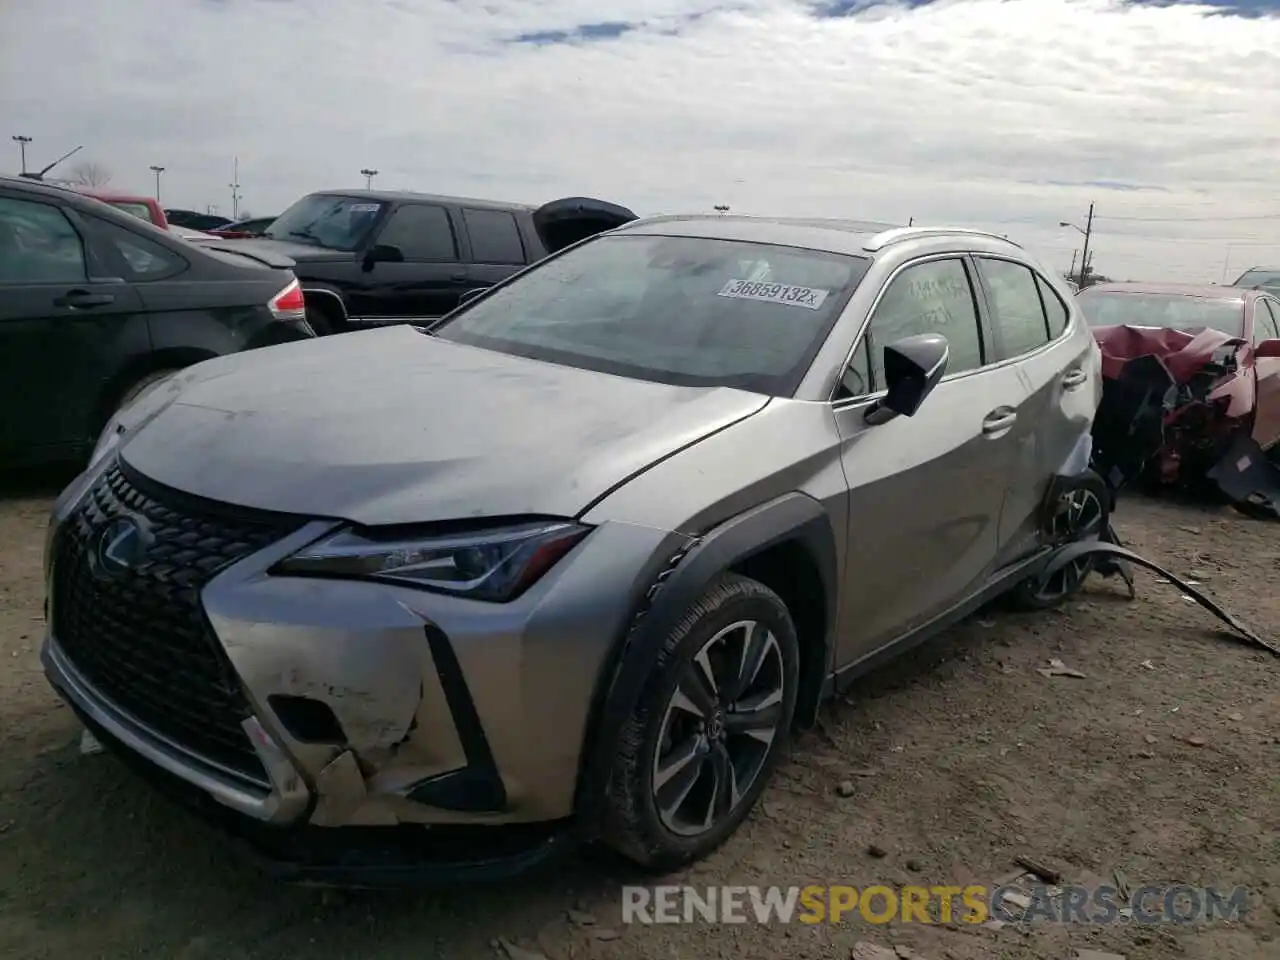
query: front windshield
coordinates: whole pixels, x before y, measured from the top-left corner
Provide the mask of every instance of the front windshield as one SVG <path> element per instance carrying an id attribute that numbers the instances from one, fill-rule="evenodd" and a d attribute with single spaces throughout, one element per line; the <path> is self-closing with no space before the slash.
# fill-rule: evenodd
<path id="1" fill-rule="evenodd" d="M 263 235 L 276 240 L 305 243 L 342 251 L 355 250 L 369 232 L 384 205 L 378 202 L 349 197 L 315 194 L 300 199 L 272 222 Z"/>
<path id="2" fill-rule="evenodd" d="M 1234 286 L 1248 288 L 1258 286 L 1274 288 L 1280 288 L 1280 270 L 1258 269 L 1248 270 L 1235 281 Z"/>
<path id="3" fill-rule="evenodd" d="M 1124 325 L 1169 328 L 1191 332 L 1209 328 L 1237 337 L 1242 336 L 1244 328 L 1243 300 L 1239 298 L 1216 298 L 1171 294 L 1141 293 L 1103 293 L 1086 290 L 1077 295 L 1076 299 L 1090 327 L 1103 327 Z"/>
<path id="4" fill-rule="evenodd" d="M 699 238 L 624 234 L 600 237 L 546 262 L 432 329 L 440 338 L 522 356 L 658 382 L 694 386 L 730 386 L 776 396 L 792 393 L 869 262 L 864 258 L 773 245 Z"/>

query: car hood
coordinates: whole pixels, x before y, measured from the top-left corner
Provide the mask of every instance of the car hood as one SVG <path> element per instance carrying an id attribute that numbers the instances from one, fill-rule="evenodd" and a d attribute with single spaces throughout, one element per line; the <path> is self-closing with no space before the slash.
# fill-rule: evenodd
<path id="1" fill-rule="evenodd" d="M 290 242 L 261 237 L 243 239 L 218 237 L 215 241 L 204 241 L 203 245 L 252 256 L 256 253 L 267 256 L 285 256 L 297 262 L 317 262 L 350 261 L 354 259 L 355 254 L 351 252 L 335 250 L 300 242 Z"/>
<path id="2" fill-rule="evenodd" d="M 1210 328 L 1194 331 L 1186 331 L 1169 328 L 1129 326 L 1097 327 L 1092 331 L 1103 355 L 1103 374 L 1116 379 L 1126 362 L 1144 356 L 1156 356 L 1163 362 L 1176 384 L 1185 382 L 1223 352 L 1234 353 L 1234 346 L 1243 345 L 1244 340 Z"/>
<path id="3" fill-rule="evenodd" d="M 202 363 L 175 378 L 176 398 L 120 446 L 125 463 L 158 482 L 201 497 L 237 505 L 376 525 L 524 515 L 575 516 L 612 488 L 665 457 L 764 408 L 768 397 L 728 388 L 688 388 L 651 383 L 511 356 L 439 340 L 406 325 L 244 352 Z"/>

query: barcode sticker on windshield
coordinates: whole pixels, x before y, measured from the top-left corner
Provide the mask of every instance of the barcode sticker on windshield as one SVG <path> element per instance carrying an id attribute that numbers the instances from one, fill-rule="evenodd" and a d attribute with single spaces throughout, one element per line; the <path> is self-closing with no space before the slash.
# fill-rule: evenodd
<path id="1" fill-rule="evenodd" d="M 818 309 L 829 295 L 829 290 L 794 285 L 744 280 L 731 280 L 719 291 L 718 296 L 768 302 L 801 307 L 813 310 Z"/>
<path id="2" fill-rule="evenodd" d="M 379 208 L 379 204 L 375 203 L 357 203 L 352 205 L 348 208 L 350 212 L 356 213 L 371 212 L 376 212 Z"/>

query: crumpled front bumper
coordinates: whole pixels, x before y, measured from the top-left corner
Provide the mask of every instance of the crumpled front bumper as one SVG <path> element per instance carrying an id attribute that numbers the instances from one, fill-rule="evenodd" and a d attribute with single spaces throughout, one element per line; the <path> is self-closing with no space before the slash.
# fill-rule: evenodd
<path id="1" fill-rule="evenodd" d="M 491 604 L 376 583 L 268 575 L 276 562 L 334 527 L 333 521 L 314 521 L 222 570 L 201 589 L 198 602 L 209 636 L 244 695 L 248 715 L 240 725 L 264 772 L 230 769 L 121 707 L 112 690 L 92 681 L 59 640 L 58 532 L 96 482 L 88 477 L 55 508 L 50 537 L 50 628 L 41 654 L 49 681 L 106 744 L 120 748 L 131 764 L 242 839 L 293 878 L 365 883 L 361 878 L 453 876 L 469 872 L 488 875 L 526 868 L 556 846 L 575 812 L 581 764 L 615 640 L 625 633 L 635 608 L 681 536 L 627 524 L 603 524 L 521 598 L 506 604 Z"/>

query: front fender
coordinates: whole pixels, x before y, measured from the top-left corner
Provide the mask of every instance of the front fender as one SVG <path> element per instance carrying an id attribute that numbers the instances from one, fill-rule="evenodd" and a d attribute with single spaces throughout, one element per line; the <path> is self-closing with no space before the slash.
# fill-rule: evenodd
<path id="1" fill-rule="evenodd" d="M 655 666 L 663 641 L 687 611 L 722 573 L 752 556 L 785 542 L 798 542 L 808 551 L 821 577 L 826 606 L 821 655 L 810 659 L 811 669 L 802 675 L 797 709 L 815 710 L 825 678 L 830 672 L 837 598 L 837 555 L 835 537 L 821 503 L 805 494 L 790 493 L 741 513 L 691 541 L 682 551 L 678 552 L 649 591 L 609 661 L 613 665 L 600 684 L 600 694 L 583 752 L 585 762 L 579 784 L 578 814 L 589 831 L 599 825 L 607 789 L 611 763 L 619 736 L 637 705 Z"/>

